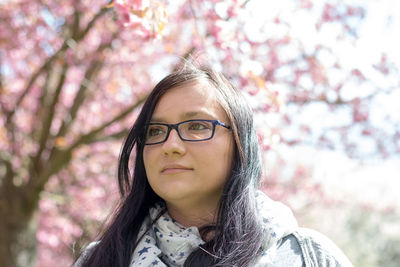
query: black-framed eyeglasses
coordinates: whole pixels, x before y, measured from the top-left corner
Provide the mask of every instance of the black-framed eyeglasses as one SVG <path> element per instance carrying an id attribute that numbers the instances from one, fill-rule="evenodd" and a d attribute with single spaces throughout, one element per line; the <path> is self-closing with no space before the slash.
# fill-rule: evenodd
<path id="1" fill-rule="evenodd" d="M 230 126 L 217 120 L 187 120 L 176 124 L 156 123 L 150 123 L 146 124 L 146 128 L 145 145 L 153 145 L 162 143 L 167 140 L 172 129 L 176 130 L 181 140 L 194 142 L 199 141 L 203 141 L 212 139 L 214 135 L 216 125 L 219 125 L 228 129 L 232 129 Z"/>

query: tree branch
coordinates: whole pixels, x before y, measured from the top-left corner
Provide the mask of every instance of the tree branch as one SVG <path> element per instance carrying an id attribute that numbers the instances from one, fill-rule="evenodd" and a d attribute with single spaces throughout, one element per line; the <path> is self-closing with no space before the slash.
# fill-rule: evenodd
<path id="1" fill-rule="evenodd" d="M 95 129 L 91 132 L 87 134 L 83 135 L 73 144 L 69 148 L 62 150 L 60 150 L 54 147 L 51 153 L 49 162 L 45 165 L 43 170 L 38 177 L 34 180 L 30 180 L 27 186 L 31 186 L 38 189 L 38 190 L 42 189 L 46 182 L 47 182 L 51 175 L 55 174 L 62 168 L 68 164 L 72 158 L 72 154 L 75 149 L 81 145 L 93 143 L 99 140 L 98 134 L 100 134 L 104 129 L 113 124 L 123 119 L 134 110 L 140 106 L 144 102 L 147 97 L 147 96 L 141 98 L 134 104 L 130 106 L 123 111 L 112 119 Z M 118 134 L 122 134 L 122 132 Z"/>
<path id="2" fill-rule="evenodd" d="M 89 142 L 85 144 L 100 142 L 116 140 L 119 140 L 127 136 L 129 132 L 129 130 L 128 129 L 124 129 L 120 131 L 109 135 L 99 136 L 94 138 Z"/>
<path id="3" fill-rule="evenodd" d="M 107 7 L 103 7 L 93 18 L 88 24 L 84 30 L 77 35 L 75 41 L 79 41 L 83 39 L 87 34 L 96 22 L 99 19 L 111 9 Z"/>
<path id="4" fill-rule="evenodd" d="M 86 93 L 89 88 L 89 84 L 98 73 L 101 69 L 104 63 L 102 60 L 97 59 L 93 61 L 89 67 L 88 67 L 82 80 L 78 91 L 75 97 L 72 105 L 68 112 L 69 116 L 64 119 L 59 131 L 56 136 L 59 137 L 65 135 L 77 116 L 79 109 L 84 102 Z M 111 41 L 110 42 L 102 44 L 96 50 L 97 53 L 101 53 L 103 51 L 107 48 L 111 46 Z M 117 37 L 117 32 L 113 32 L 111 40 L 113 40 Z M 101 58 L 100 56 L 96 58 Z"/>
<path id="5" fill-rule="evenodd" d="M 34 166 L 38 167 L 42 153 L 44 150 L 50 134 L 50 131 L 53 120 L 55 113 L 55 108 L 59 100 L 60 95 L 66 78 L 66 74 L 68 69 L 68 64 L 64 61 L 62 68 L 59 80 L 53 96 L 52 101 L 49 106 L 46 114 L 41 128 L 41 132 L 39 140 L 39 149 L 33 161 Z"/>
<path id="6" fill-rule="evenodd" d="M 35 119 L 32 121 L 41 121 L 43 116 L 44 116 L 46 108 L 46 100 L 48 96 L 49 89 L 54 72 L 55 68 L 52 68 L 51 71 L 46 72 L 46 78 L 43 86 L 41 92 L 38 102 L 39 102 L 39 106 L 38 104 L 35 113 Z M 35 124 L 32 128 L 31 135 L 32 139 L 36 139 L 37 140 L 39 139 L 40 131 L 41 130 L 39 124 Z"/>
<path id="7" fill-rule="evenodd" d="M 54 60 L 56 59 L 64 52 L 69 48 L 70 39 L 68 37 L 63 44 L 57 52 L 47 59 L 43 65 L 32 75 L 26 87 L 21 95 L 18 99 L 13 109 L 7 113 L 7 122 L 11 123 L 13 117 L 17 108 L 21 104 L 25 97 L 30 91 L 34 83 L 43 71 L 50 67 Z M 84 38 L 93 26 L 97 20 L 103 16 L 110 8 L 104 7 L 93 18 L 88 24 L 86 28 L 81 32 L 76 32 L 72 35 L 76 37 L 75 42 L 78 42 Z"/>
<path id="8" fill-rule="evenodd" d="M 32 86 L 41 73 L 50 67 L 50 66 L 56 58 L 58 58 L 61 53 L 65 51 L 68 47 L 65 42 L 64 43 L 60 49 L 54 54 L 49 58 L 46 61 L 32 76 L 23 92 L 17 100 L 17 101 L 14 107 L 7 115 L 7 121 L 11 121 L 11 120 L 17 109 L 21 104 L 27 94 L 29 93 Z"/>
<path id="9" fill-rule="evenodd" d="M 98 134 L 102 132 L 104 129 L 113 124 L 123 119 L 142 104 L 145 100 L 147 98 L 147 94 L 146 96 L 141 98 L 134 104 L 130 106 L 123 111 L 115 117 L 109 121 L 100 126 L 89 133 L 81 136 L 71 147 L 73 148 L 77 147 L 82 144 L 87 144 L 92 142 L 96 139 Z"/>
<path id="10" fill-rule="evenodd" d="M 74 19 L 71 27 L 72 31 L 71 38 L 72 36 L 72 39 L 76 40 L 80 39 L 78 37 L 80 33 L 80 13 L 77 8 L 76 10 L 75 8 L 74 15 Z"/>
<path id="11" fill-rule="evenodd" d="M 72 158 L 72 154 L 73 148 L 70 148 L 65 150 L 56 150 L 58 149 L 53 150 L 49 161 L 35 179 L 30 179 L 26 186 L 32 188 L 31 190 L 36 190 L 37 192 L 41 192 L 44 186 L 50 177 L 54 174 L 58 173 L 60 169 L 69 164 L 69 163 Z"/>
<path id="12" fill-rule="evenodd" d="M 12 185 L 12 180 L 15 174 L 14 170 L 13 169 L 12 164 L 8 158 L 7 160 L 7 154 L 4 154 L 4 152 L 0 152 L 0 164 L 4 166 L 5 166 L 5 174 L 4 176 L 0 178 L 0 187 L 7 188 Z"/>
<path id="13" fill-rule="evenodd" d="M 3 65 L 1 63 L 1 57 L 0 59 L 0 97 L 3 93 L 3 82 L 2 67 Z M 7 111 L 0 98 L 0 112 L 4 114 L 6 114 L 6 110 Z"/>
<path id="14" fill-rule="evenodd" d="M 68 114 L 70 115 L 65 117 L 59 131 L 56 136 L 58 137 L 63 136 L 65 135 L 77 116 L 78 111 L 85 99 L 85 96 L 88 88 L 89 88 L 88 84 L 98 72 L 101 68 L 103 63 L 101 61 L 95 60 L 88 68 L 83 78 L 79 89 L 74 99 L 73 104 L 69 110 Z"/>

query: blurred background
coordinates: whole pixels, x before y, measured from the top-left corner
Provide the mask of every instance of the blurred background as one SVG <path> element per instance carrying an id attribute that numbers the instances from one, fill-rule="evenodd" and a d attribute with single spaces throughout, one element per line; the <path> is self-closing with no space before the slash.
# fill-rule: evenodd
<path id="1" fill-rule="evenodd" d="M 247 97 L 255 112 L 259 140 L 263 150 L 264 170 L 261 188 L 274 199 L 284 202 L 292 208 L 301 226 L 317 229 L 334 240 L 356 266 L 399 266 L 400 259 L 400 106 L 399 66 L 400 61 L 400 2 L 395 0 L 286 0 L 276 1 L 254 0 L 181 0 L 177 1 L 135 0 L 102 1 L 54 0 L 0 0 L 0 266 L 69 266 L 79 251 L 95 238 L 118 201 L 117 164 L 120 147 L 150 89 L 184 59 L 194 58 L 223 72 Z"/>

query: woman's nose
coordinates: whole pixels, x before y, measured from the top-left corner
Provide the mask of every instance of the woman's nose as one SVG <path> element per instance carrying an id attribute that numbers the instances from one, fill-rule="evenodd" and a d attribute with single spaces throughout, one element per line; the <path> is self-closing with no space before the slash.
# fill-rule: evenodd
<path id="1" fill-rule="evenodd" d="M 167 139 L 163 144 L 162 148 L 165 155 L 174 154 L 182 154 L 182 156 L 185 152 L 185 146 L 184 141 L 180 138 L 178 133 L 176 129 L 172 129 L 169 134 L 169 135 Z"/>

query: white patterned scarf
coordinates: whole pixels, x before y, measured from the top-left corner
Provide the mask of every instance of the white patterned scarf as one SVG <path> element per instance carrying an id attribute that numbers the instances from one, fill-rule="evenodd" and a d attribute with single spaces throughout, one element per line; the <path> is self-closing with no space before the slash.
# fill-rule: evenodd
<path id="1" fill-rule="evenodd" d="M 197 227 L 193 227 L 185 228 L 169 216 L 168 211 L 159 216 L 165 208 L 163 204 L 157 204 L 155 207 L 150 209 L 150 216 L 145 219 L 139 232 L 139 238 L 143 235 L 133 253 L 131 261 L 130 267 L 139 266 L 155 266 L 162 267 L 167 266 L 174 267 L 183 265 L 188 255 L 204 242 L 201 238 Z M 259 213 L 262 217 L 265 236 L 262 255 L 258 258 L 254 260 L 253 266 L 269 266 L 272 262 L 279 244 L 282 238 L 292 233 L 297 228 L 297 223 L 290 209 L 281 203 L 272 200 L 261 191 L 257 191 L 256 198 L 257 208 Z M 152 221 L 156 220 L 154 224 L 150 227 Z"/>

